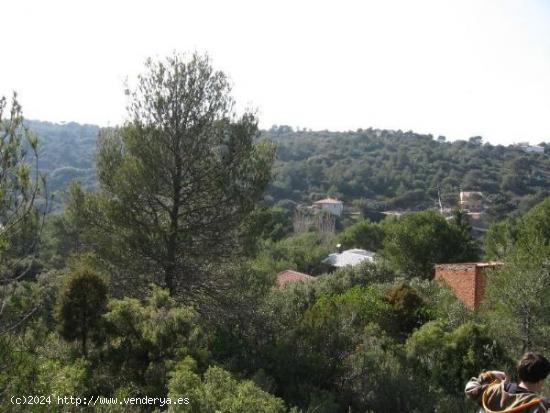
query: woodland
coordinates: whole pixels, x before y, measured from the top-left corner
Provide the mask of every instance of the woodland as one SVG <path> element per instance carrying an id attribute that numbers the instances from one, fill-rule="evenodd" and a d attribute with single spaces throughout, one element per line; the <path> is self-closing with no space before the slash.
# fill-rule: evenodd
<path id="1" fill-rule="evenodd" d="M 547 353 L 550 348 L 550 154 L 528 153 L 516 146 L 491 145 L 479 137 L 449 143 L 446 138 L 399 131 L 369 129 L 344 132 L 314 131 L 281 125 L 260 131 L 255 113 L 236 114 L 229 78 L 213 67 L 207 56 L 174 54 L 162 60 L 149 60 L 129 97 L 128 120 L 121 126 L 105 128 L 73 123 L 57 124 L 22 119 L 23 109 L 16 95 L 0 102 L 0 412 L 157 412 L 230 413 L 469 412 L 476 408 L 463 394 L 465 382 L 483 370 L 506 370 L 513 378 L 515 361 L 527 350 Z M 482 308 L 472 312 L 446 286 L 433 280 L 434 264 L 490 260 L 501 261 L 504 265 L 488 274 L 488 286 Z M 328 230 L 296 230 L 296 211 L 328 196 L 343 200 L 347 212 Z M 376 261 L 334 270 L 321 263 L 339 244 L 344 248 L 361 248 L 376 252 Z M 458 207 L 459 191 L 482 191 L 486 231 L 475 237 L 469 212 Z M 276 285 L 277 274 L 289 268 L 315 276 L 312 281 Z M 175 400 L 185 397 L 187 404 L 124 404 L 125 399 L 146 397 Z M 33 396 L 52 397 L 51 403 L 13 404 L 13 397 Z M 97 402 L 79 406 L 57 403 L 57 396 L 76 396 Z M 389 209 L 407 212 L 398 218 L 380 214 Z"/>

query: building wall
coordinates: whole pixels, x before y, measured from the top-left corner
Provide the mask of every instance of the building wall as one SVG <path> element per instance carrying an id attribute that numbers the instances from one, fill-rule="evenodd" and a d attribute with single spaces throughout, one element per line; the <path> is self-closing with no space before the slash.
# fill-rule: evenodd
<path id="1" fill-rule="evenodd" d="M 477 308 L 482 297 L 480 287 L 485 290 L 485 282 L 479 280 L 480 276 L 476 263 L 466 263 L 462 264 L 443 264 L 435 266 L 435 279 L 446 282 L 455 294 L 468 308 L 473 309 Z"/>
<path id="2" fill-rule="evenodd" d="M 322 204 L 321 203 L 321 208 L 329 212 L 334 215 L 340 216 L 343 210 L 343 204 L 341 203 L 326 203 Z"/>
<path id="3" fill-rule="evenodd" d="M 442 281 L 449 285 L 457 297 L 470 309 L 475 310 L 479 308 L 484 298 L 487 284 L 486 270 L 497 268 L 504 264 L 495 261 L 486 263 L 467 263 L 445 264 L 439 264 L 434 266 L 435 272 L 435 279 Z"/>
<path id="4" fill-rule="evenodd" d="M 525 148 L 524 147 L 525 152 L 536 153 L 544 153 L 545 150 L 544 147 L 538 146 L 529 146 Z"/>
<path id="5" fill-rule="evenodd" d="M 475 301 L 474 308 L 477 309 L 481 304 L 485 295 L 485 293 L 487 282 L 487 278 L 484 272 L 484 268 L 488 267 L 482 267 L 476 266 L 476 282 L 475 297 Z"/>

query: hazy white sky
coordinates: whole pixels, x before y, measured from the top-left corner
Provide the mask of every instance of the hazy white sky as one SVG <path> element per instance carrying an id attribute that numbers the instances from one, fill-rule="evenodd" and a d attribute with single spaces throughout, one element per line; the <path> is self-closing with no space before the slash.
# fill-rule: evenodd
<path id="1" fill-rule="evenodd" d="M 217 68 L 224 70 L 234 82 L 234 95 L 240 105 L 258 108 L 261 127 L 284 124 L 315 129 L 344 130 L 372 127 L 409 130 L 460 139 L 480 135 L 490 142 L 504 144 L 525 140 L 533 142 L 550 141 L 550 0 L 456 0 L 270 1 L 158 0 L 152 1 L 0 0 L 2 39 L 0 50 L 0 95 L 18 91 L 26 118 L 54 121 L 69 121 L 114 125 L 125 119 L 124 78 L 134 79 L 141 70 L 146 57 L 163 57 L 174 50 L 208 52 Z"/>

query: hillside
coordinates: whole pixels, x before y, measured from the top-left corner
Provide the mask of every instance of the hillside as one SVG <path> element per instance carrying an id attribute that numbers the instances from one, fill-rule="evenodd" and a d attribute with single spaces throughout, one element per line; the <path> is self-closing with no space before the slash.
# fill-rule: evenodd
<path id="1" fill-rule="evenodd" d="M 161 61 L 150 60 L 134 91 L 128 91 L 134 120 L 117 130 L 73 123 L 22 122 L 22 109 L 15 97 L 6 122 L 1 122 L 0 209 L 0 395 L 0 412 L 28 411 L 27 405 L 40 405 L 37 411 L 233 412 L 238 413 L 473 412 L 476 400 L 466 400 L 463 390 L 469 378 L 497 369 L 513 379 L 514 364 L 539 372 L 550 371 L 550 363 L 541 355 L 514 362 L 529 351 L 548 355 L 550 323 L 550 188 L 550 160 L 546 145 L 535 148 L 485 145 L 481 136 L 457 143 L 410 132 L 369 129 L 350 132 L 306 131 L 279 125 L 258 133 L 253 112 L 236 119 L 227 118 L 233 101 L 227 77 L 212 68 L 208 56 L 176 54 Z M 46 173 L 50 193 L 56 194 L 50 215 L 37 195 L 39 171 Z M 38 151 L 40 160 L 33 171 L 28 163 Z M 532 374 L 525 381 L 539 384 L 542 374 Z M 329 196 L 341 198 L 323 201 L 310 208 L 311 202 Z M 8 102 L 0 98 L 0 120 Z"/>
<path id="2" fill-rule="evenodd" d="M 296 202 L 310 202 L 330 194 L 340 198 L 346 203 L 375 210 L 397 209 L 418 210 L 435 207 L 438 203 L 438 186 L 444 208 L 457 206 L 459 191 L 482 191 L 489 215 L 498 218 L 515 211 L 525 211 L 548 195 L 550 188 L 550 159 L 547 148 L 544 154 L 527 153 L 518 147 L 482 144 L 475 138 L 465 141 L 446 142 L 443 137 L 435 139 L 430 135 L 424 135 L 408 132 L 370 129 L 346 132 L 329 132 L 293 131 L 287 127 L 273 127 L 261 135 L 275 142 L 278 148 L 278 159 L 275 169 L 275 178 L 269 190 L 272 202 L 287 199 Z"/>
<path id="3" fill-rule="evenodd" d="M 94 189 L 96 184 L 95 161 L 96 143 L 99 127 L 95 125 L 82 125 L 74 122 L 59 124 L 30 120 L 25 124 L 39 136 L 39 166 L 40 170 L 47 173 L 47 181 L 50 194 L 54 194 L 53 209 L 58 210 L 62 205 L 61 193 L 66 189 L 71 181 L 80 181 L 87 189 Z"/>
<path id="4" fill-rule="evenodd" d="M 438 187 L 444 207 L 455 207 L 459 191 L 481 191 L 490 217 L 497 219 L 514 212 L 523 213 L 550 193 L 550 156 L 547 148 L 545 154 L 526 153 L 518 147 L 482 144 L 475 138 L 465 141 L 446 142 L 442 137 L 435 139 L 430 135 L 423 135 L 410 132 L 371 129 L 343 132 L 293 130 L 287 126 L 278 126 L 262 132 L 260 139 L 268 139 L 277 144 L 277 158 L 273 179 L 266 197 L 267 204 L 280 204 L 307 203 L 329 195 L 341 198 L 346 204 L 379 211 L 388 209 L 419 210 L 436 207 L 438 197 Z M 98 126 L 73 123 L 55 124 L 47 122 L 29 121 L 27 125 L 39 135 L 41 145 L 39 167 L 47 173 L 50 191 L 58 195 L 74 180 L 78 180 L 91 189 L 96 187 L 95 166 L 95 155 Z M 60 208 L 61 197 L 57 196 L 54 206 Z"/>

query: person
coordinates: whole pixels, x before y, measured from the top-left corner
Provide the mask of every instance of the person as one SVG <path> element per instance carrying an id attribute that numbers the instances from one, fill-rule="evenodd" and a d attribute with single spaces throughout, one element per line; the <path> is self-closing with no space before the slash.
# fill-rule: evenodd
<path id="1" fill-rule="evenodd" d="M 550 412 L 550 398 L 545 398 L 538 395 L 542 390 L 546 378 L 550 372 L 550 363 L 543 355 L 527 352 L 519 361 L 517 367 L 517 374 L 520 380 L 519 384 L 511 382 L 503 371 L 491 371 L 482 373 L 477 377 L 472 378 L 466 385 L 465 390 L 466 395 L 480 405 L 479 413 L 545 413 Z"/>

